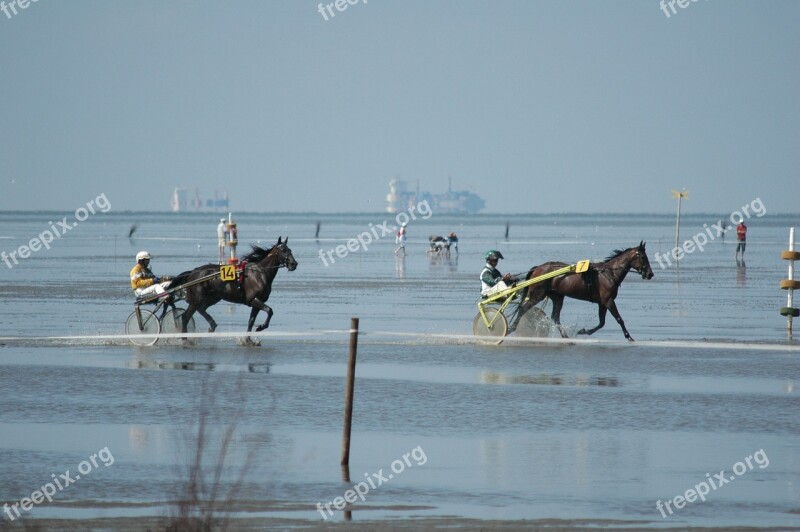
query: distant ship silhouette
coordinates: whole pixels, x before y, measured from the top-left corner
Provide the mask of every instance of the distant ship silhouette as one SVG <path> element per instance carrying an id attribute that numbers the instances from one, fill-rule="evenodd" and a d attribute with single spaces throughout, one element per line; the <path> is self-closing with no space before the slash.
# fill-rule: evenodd
<path id="1" fill-rule="evenodd" d="M 416 192 L 409 190 L 407 181 L 396 178 L 389 182 L 390 189 L 386 197 L 387 204 L 386 211 L 392 214 L 407 210 L 422 201 L 427 201 L 433 210 L 440 214 L 475 214 L 485 207 L 485 201 L 477 195 L 468 191 L 453 191 L 450 177 L 448 181 L 448 192 L 441 194 L 431 194 L 427 192 L 420 192 L 418 183 Z"/>

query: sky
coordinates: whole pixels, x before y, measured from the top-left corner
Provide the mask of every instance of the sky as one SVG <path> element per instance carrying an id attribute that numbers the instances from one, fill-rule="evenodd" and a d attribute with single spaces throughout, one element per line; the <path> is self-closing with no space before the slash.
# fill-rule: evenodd
<path id="1" fill-rule="evenodd" d="M 233 212 L 382 212 L 390 179 L 398 177 L 433 193 L 467 188 L 486 199 L 486 213 L 615 212 L 674 213 L 671 188 L 689 190 L 684 212 L 728 213 L 760 197 L 768 212 L 800 212 L 800 4 L 797 0 L 702 0 L 662 10 L 658 0 L 352 0 L 342 12 L 310 0 L 39 0 L 9 16 L 0 11 L 0 210 L 73 210 L 103 193 L 116 210 L 167 210 L 174 187 L 198 188 L 204 198 L 227 188 Z"/>

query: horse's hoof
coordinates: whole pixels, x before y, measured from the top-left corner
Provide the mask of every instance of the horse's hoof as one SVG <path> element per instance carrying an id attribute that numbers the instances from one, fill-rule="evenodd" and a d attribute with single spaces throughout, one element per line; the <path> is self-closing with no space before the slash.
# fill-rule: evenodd
<path id="1" fill-rule="evenodd" d="M 629 342 L 634 342 L 634 339 L 633 338 L 629 336 L 628 338 L 627 338 Z"/>
<path id="2" fill-rule="evenodd" d="M 586 330 L 585 329 L 581 329 L 575 334 L 580 335 L 584 335 L 588 334 Z"/>
<path id="3" fill-rule="evenodd" d="M 210 333 L 211 333 L 215 332 L 215 328 L 213 327 L 209 327 L 207 332 Z"/>
<path id="4" fill-rule="evenodd" d="M 256 332 L 260 332 L 264 330 L 266 327 L 262 325 L 261 326 L 257 326 L 256 331 Z"/>

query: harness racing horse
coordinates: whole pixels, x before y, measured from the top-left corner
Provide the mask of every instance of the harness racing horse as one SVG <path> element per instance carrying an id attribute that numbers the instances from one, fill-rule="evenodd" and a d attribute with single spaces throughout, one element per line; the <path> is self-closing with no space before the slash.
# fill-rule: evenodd
<path id="1" fill-rule="evenodd" d="M 642 240 L 638 246 L 622 250 L 615 250 L 602 262 L 590 264 L 588 271 L 580 274 L 574 273 L 556 277 L 529 287 L 520 312 L 514 324 L 516 326 L 524 312 L 548 296 L 554 302 L 551 318 L 559 327 L 562 337 L 568 337 L 560 326 L 560 314 L 565 296 L 598 304 L 599 324 L 590 330 L 582 329 L 576 333 L 590 335 L 604 326 L 607 310 L 611 313 L 621 327 L 626 339 L 633 341 L 616 306 L 615 301 L 619 287 L 628 273 L 632 269 L 648 280 L 654 277 L 645 249 L 645 244 Z M 561 262 L 549 262 L 530 269 L 526 279 L 530 279 L 568 265 Z"/>
<path id="2" fill-rule="evenodd" d="M 241 260 L 244 264 L 243 278 L 239 281 L 226 282 L 217 277 L 186 288 L 186 299 L 188 306 L 182 317 L 182 332 L 187 332 L 187 324 L 196 310 L 209 324 L 208 332 L 214 332 L 217 326 L 213 318 L 205 310 L 221 300 L 251 306 L 247 332 L 251 331 L 258 313 L 262 310 L 267 313 L 266 321 L 255 329 L 259 332 L 267 328 L 274 311 L 266 304 L 271 292 L 271 286 L 279 268 L 284 267 L 293 272 L 298 264 L 287 245 L 288 238 L 282 242 L 280 236 L 276 244 L 268 249 L 252 245 L 252 251 Z M 208 264 L 180 274 L 172 281 L 172 286 L 178 286 L 215 273 L 219 271 L 220 266 L 216 264 Z M 250 337 L 246 337 L 247 344 L 255 344 Z"/>

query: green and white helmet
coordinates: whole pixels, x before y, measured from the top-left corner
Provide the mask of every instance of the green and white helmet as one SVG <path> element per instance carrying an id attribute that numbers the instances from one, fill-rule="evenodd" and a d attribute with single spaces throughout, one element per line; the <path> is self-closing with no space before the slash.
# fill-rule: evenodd
<path id="1" fill-rule="evenodd" d="M 489 250 L 485 253 L 485 260 L 498 259 L 504 259 L 503 255 L 498 251 L 493 249 Z"/>

